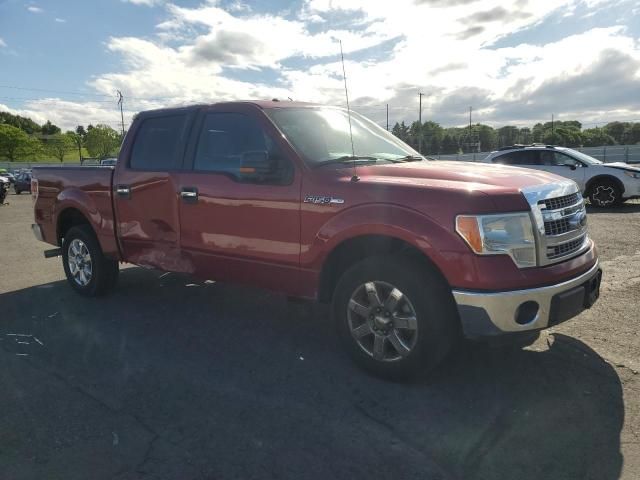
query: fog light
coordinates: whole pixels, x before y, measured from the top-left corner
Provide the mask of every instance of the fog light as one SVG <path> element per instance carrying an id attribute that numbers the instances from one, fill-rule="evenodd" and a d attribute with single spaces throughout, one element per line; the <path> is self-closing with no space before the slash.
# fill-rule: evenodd
<path id="1" fill-rule="evenodd" d="M 517 324 L 524 325 L 530 323 L 535 319 L 538 314 L 539 308 L 539 304 L 534 301 L 528 301 L 521 304 L 516 311 L 515 316 L 515 320 Z"/>

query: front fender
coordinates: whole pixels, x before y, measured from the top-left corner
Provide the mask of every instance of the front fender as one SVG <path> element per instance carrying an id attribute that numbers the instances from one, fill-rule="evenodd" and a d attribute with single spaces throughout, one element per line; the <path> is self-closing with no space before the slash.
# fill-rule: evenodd
<path id="1" fill-rule="evenodd" d="M 62 191 L 57 195 L 53 213 L 54 222 L 58 229 L 60 217 L 64 211 L 70 208 L 76 209 L 88 220 L 96 235 L 103 251 L 107 255 L 118 258 L 120 257 L 115 235 L 114 224 L 113 210 L 110 191 L 106 188 L 87 191 L 78 188 L 72 187 Z"/>
<path id="2" fill-rule="evenodd" d="M 461 239 L 454 231 L 454 219 L 451 219 L 451 225 L 442 225 L 423 213 L 400 205 L 374 203 L 348 208 L 331 217 L 320 229 L 309 245 L 302 245 L 301 262 L 303 268 L 320 271 L 330 252 L 344 241 L 364 235 L 382 235 L 397 238 L 415 247 L 430 259 L 448 280 L 452 265 L 458 265 L 458 268 L 472 268 L 473 264 L 468 253 L 468 249 Z"/>

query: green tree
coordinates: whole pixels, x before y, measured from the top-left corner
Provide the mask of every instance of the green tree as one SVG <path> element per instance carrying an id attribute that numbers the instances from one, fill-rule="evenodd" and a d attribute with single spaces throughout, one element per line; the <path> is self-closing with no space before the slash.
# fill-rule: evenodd
<path id="1" fill-rule="evenodd" d="M 640 143 L 640 123 L 633 123 L 630 127 L 626 133 L 626 143 L 629 144 L 635 144 Z"/>
<path id="2" fill-rule="evenodd" d="M 25 159 L 39 149 L 39 142 L 28 135 L 22 130 L 13 126 L 5 124 L 0 124 L 0 156 L 5 158 L 12 162 Z"/>
<path id="3" fill-rule="evenodd" d="M 497 149 L 497 134 L 495 130 L 491 127 L 487 125 L 482 124 L 478 124 L 476 127 L 480 143 L 480 147 L 481 151 L 491 151 Z"/>
<path id="4" fill-rule="evenodd" d="M 530 127 L 524 127 L 519 130 L 519 142 L 523 144 L 529 144 L 533 143 L 533 133 Z"/>
<path id="5" fill-rule="evenodd" d="M 510 146 L 518 143 L 519 130 L 518 127 L 512 126 L 505 126 L 498 129 L 497 133 L 498 137 L 498 146 Z"/>
<path id="6" fill-rule="evenodd" d="M 69 138 L 74 146 L 78 151 L 78 158 L 82 164 L 82 148 L 84 144 L 84 136 L 77 132 L 79 127 L 74 131 L 67 131 L 66 134 Z"/>
<path id="7" fill-rule="evenodd" d="M 18 115 L 14 115 L 8 112 L 0 112 L 0 124 L 5 124 L 13 126 L 22 130 L 26 133 L 30 135 L 36 133 L 40 133 L 41 129 L 40 125 L 35 122 L 29 118 L 20 116 Z"/>
<path id="8" fill-rule="evenodd" d="M 453 154 L 458 152 L 458 144 L 456 140 L 450 133 L 446 133 L 443 138 L 442 145 L 442 153 L 447 154 Z"/>
<path id="9" fill-rule="evenodd" d="M 616 142 L 621 144 L 624 143 L 623 137 L 626 131 L 631 125 L 627 122 L 621 122 L 616 121 L 608 123 L 604 126 L 605 132 L 609 135 L 614 138 Z"/>
<path id="10" fill-rule="evenodd" d="M 401 140 L 406 142 L 408 140 L 409 134 L 409 128 L 406 126 L 404 121 L 400 122 L 402 123 L 396 123 L 392 129 L 392 133 Z"/>
<path id="11" fill-rule="evenodd" d="M 53 124 L 48 120 L 47 121 L 41 128 L 41 133 L 44 135 L 53 135 L 61 133 L 61 129 L 57 126 Z"/>
<path id="12" fill-rule="evenodd" d="M 422 124 L 423 148 L 423 153 L 430 154 L 439 154 L 441 147 L 442 139 L 444 135 L 444 129 L 437 122 L 427 121 Z"/>
<path id="13" fill-rule="evenodd" d="M 105 158 L 117 153 L 120 145 L 120 134 L 112 128 L 106 125 L 99 124 L 94 127 L 93 126 L 88 130 L 85 141 L 85 145 L 89 153 L 92 157 Z"/>
<path id="14" fill-rule="evenodd" d="M 583 145 L 587 147 L 595 146 L 599 146 L 614 145 L 616 140 L 608 134 L 607 134 L 605 130 L 601 128 L 594 128 L 592 129 L 585 129 L 582 133 L 583 141 Z"/>
<path id="15" fill-rule="evenodd" d="M 73 139 L 68 133 L 64 134 L 57 133 L 48 139 L 45 145 L 45 149 L 48 154 L 51 155 L 57 159 L 62 163 L 66 154 L 70 152 L 75 147 L 75 143 Z"/>

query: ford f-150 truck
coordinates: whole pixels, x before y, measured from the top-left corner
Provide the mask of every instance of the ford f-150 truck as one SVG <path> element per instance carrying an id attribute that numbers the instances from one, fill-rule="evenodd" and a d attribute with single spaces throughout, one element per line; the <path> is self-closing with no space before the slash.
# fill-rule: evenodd
<path id="1" fill-rule="evenodd" d="M 376 373 L 398 377 L 434 368 L 459 338 L 522 338 L 576 315 L 597 300 L 601 275 L 595 246 L 588 234 L 583 199 L 575 182 L 550 174 L 510 166 L 429 161 L 401 141 L 366 118 L 343 109 L 302 103 L 273 101 L 267 102 L 231 102 L 149 111 L 138 114 L 124 140 L 115 167 L 35 168 L 33 186 L 36 237 L 58 248 L 45 252 L 45 256 L 61 256 L 68 282 L 80 295 L 102 295 L 115 286 L 120 262 L 221 281 L 237 282 L 270 289 L 291 296 L 330 302 L 341 339 L 356 361 Z"/>

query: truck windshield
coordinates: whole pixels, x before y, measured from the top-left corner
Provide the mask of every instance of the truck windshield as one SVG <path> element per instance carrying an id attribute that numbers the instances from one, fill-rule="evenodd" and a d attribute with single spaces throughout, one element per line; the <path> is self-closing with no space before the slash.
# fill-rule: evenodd
<path id="1" fill-rule="evenodd" d="M 306 108 L 275 108 L 267 110 L 267 114 L 287 138 L 298 152 L 312 166 L 343 161 L 347 162 L 354 160 L 349 132 L 349 118 L 346 109 L 330 107 Z M 423 160 L 419 153 L 370 120 L 352 111 L 351 122 L 355 159 L 386 163 L 401 161 Z"/>

